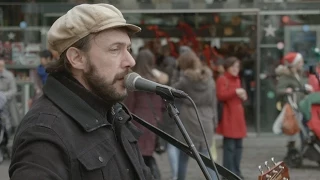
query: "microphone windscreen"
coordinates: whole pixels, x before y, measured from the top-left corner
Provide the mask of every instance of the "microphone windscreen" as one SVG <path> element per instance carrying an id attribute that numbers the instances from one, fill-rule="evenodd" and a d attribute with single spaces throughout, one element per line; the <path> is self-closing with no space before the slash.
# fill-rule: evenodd
<path id="1" fill-rule="evenodd" d="M 135 82 L 137 78 L 141 77 L 140 75 L 134 72 L 131 72 L 133 73 L 128 73 L 130 74 L 126 75 L 125 80 L 125 87 L 128 88 L 126 89 L 130 91 L 134 91 L 136 90 L 135 86 Z"/>

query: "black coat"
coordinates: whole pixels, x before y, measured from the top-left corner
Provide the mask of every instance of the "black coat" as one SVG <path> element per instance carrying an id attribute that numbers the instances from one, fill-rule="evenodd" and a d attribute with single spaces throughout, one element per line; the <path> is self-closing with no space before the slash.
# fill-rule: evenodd
<path id="1" fill-rule="evenodd" d="M 153 179 L 149 169 L 145 164 L 137 146 L 137 139 L 140 135 L 140 131 L 132 124 L 130 114 L 127 109 L 120 104 L 116 104 L 111 107 L 107 111 L 109 115 L 104 116 L 93 108 L 81 97 L 68 88 L 54 77 L 49 76 L 46 84 L 44 88 L 44 96 L 37 101 L 23 119 L 18 129 L 13 145 L 12 159 L 9 171 L 10 180 L 33 180 L 37 179 L 48 180 L 129 180 L 133 179 L 148 180 Z M 110 118 L 113 120 L 111 124 Z"/>

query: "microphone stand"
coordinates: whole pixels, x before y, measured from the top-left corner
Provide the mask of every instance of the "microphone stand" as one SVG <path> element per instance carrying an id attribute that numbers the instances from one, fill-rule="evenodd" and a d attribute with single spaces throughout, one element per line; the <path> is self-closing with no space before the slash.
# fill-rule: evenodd
<path id="1" fill-rule="evenodd" d="M 159 87 L 156 88 L 158 89 L 157 94 L 160 95 L 162 97 L 165 103 L 166 108 L 170 117 L 175 120 L 175 121 L 191 151 L 200 168 L 207 180 L 211 180 L 211 177 L 206 167 L 193 143 L 184 126 L 179 116 L 179 112 L 175 105 L 174 104 L 174 96 L 173 96 L 171 91 L 165 88 Z"/>

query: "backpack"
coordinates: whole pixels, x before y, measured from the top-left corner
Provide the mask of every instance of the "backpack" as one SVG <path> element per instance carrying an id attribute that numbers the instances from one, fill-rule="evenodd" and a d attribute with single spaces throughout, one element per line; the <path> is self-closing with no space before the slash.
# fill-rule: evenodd
<path id="1" fill-rule="evenodd" d="M 217 112 L 218 122 L 220 122 L 221 121 L 223 117 L 222 118 L 223 113 L 223 109 L 224 103 L 223 101 L 219 101 L 218 99 L 217 106 Z M 227 86 L 229 86 L 229 84 L 227 78 L 224 77 L 224 78 L 226 82 Z"/>

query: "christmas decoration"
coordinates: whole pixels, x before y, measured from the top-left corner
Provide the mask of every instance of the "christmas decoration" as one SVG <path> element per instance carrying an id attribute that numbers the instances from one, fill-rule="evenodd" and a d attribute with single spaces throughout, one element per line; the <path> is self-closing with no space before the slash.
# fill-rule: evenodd
<path id="1" fill-rule="evenodd" d="M 199 47 L 199 43 L 197 39 L 197 35 L 196 34 L 190 25 L 184 22 L 180 21 L 178 24 L 178 28 L 183 32 L 184 32 L 182 39 L 183 40 L 180 45 L 186 45 L 190 43 L 192 45 L 192 49 L 196 52 L 198 51 Z"/>
<path id="2" fill-rule="evenodd" d="M 15 38 L 15 33 L 10 32 L 8 35 L 8 39 L 10 40 L 14 40 Z"/>
<path id="3" fill-rule="evenodd" d="M 156 25 L 151 25 L 153 26 L 148 26 L 147 29 L 151 31 L 154 31 L 155 33 L 156 39 L 159 39 L 161 37 L 165 37 L 167 41 L 167 43 L 169 46 L 170 50 L 170 54 L 174 57 L 178 57 L 178 55 L 175 49 L 174 43 L 171 41 L 169 36 L 165 31 L 158 29 L 160 28 Z"/>
<path id="4" fill-rule="evenodd" d="M 282 42 L 278 42 L 277 44 L 277 48 L 278 50 L 282 50 L 284 47 L 284 43 Z"/>
<path id="5" fill-rule="evenodd" d="M 264 29 L 266 32 L 265 36 L 267 37 L 270 36 L 275 37 L 275 32 L 277 29 L 270 24 L 269 23 L 268 27 L 265 27 Z"/>
<path id="6" fill-rule="evenodd" d="M 234 32 L 232 28 L 231 27 L 227 27 L 225 28 L 224 29 L 224 35 L 226 36 L 230 36 L 234 34 Z"/>
<path id="7" fill-rule="evenodd" d="M 313 48 L 313 51 L 316 57 L 316 61 L 319 62 L 320 62 L 320 49 L 318 48 Z"/>

